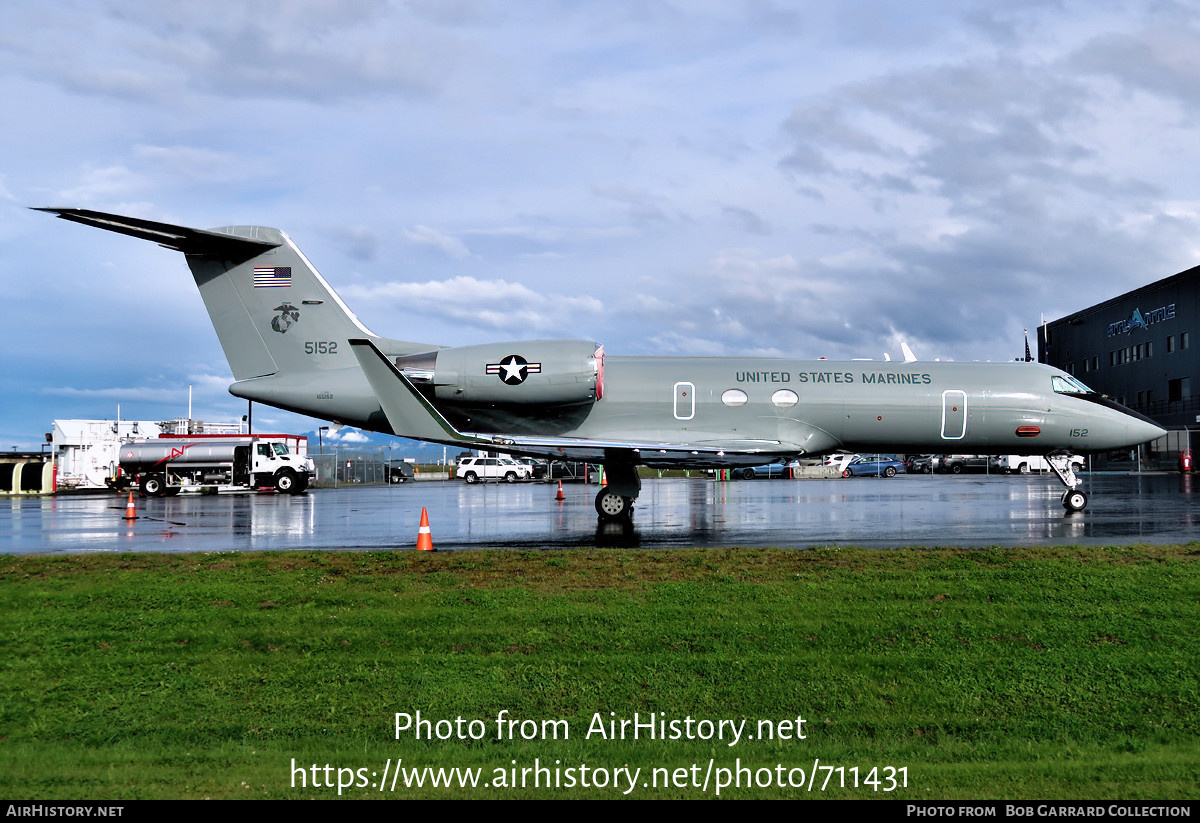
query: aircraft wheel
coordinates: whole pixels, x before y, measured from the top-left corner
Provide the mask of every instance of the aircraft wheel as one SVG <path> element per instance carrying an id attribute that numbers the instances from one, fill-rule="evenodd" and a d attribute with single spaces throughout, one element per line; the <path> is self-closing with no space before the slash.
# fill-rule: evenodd
<path id="1" fill-rule="evenodd" d="M 742 471 L 741 475 L 742 479 L 746 480 L 750 480 L 755 478 L 756 474 L 753 468 L 747 468 Z"/>
<path id="2" fill-rule="evenodd" d="M 153 497 L 164 495 L 165 482 L 162 475 L 155 474 L 146 475 L 141 481 L 140 488 L 142 495 Z"/>
<path id="3" fill-rule="evenodd" d="M 897 472 L 895 467 L 889 466 L 884 469 L 884 476 L 890 478 L 895 476 Z"/>
<path id="4" fill-rule="evenodd" d="M 852 476 L 852 473 L 850 469 L 847 468 L 843 470 L 842 475 L 843 478 L 848 478 Z"/>
<path id="5" fill-rule="evenodd" d="M 296 473 L 293 470 L 284 468 L 280 470 L 274 479 L 274 487 L 278 492 L 291 494 L 298 493 L 297 488 L 298 482 Z"/>
<path id="6" fill-rule="evenodd" d="M 478 482 L 479 478 L 475 472 L 468 472 L 464 477 L 464 481 L 468 484 L 474 484 Z"/>
<path id="7" fill-rule="evenodd" d="M 600 490 L 595 499 L 595 508 L 601 519 L 614 520 L 632 517 L 633 499 L 610 491 L 606 488 Z"/>
<path id="8" fill-rule="evenodd" d="M 515 483 L 517 478 L 515 473 L 511 472 L 507 472 L 503 478 L 506 483 Z"/>
<path id="9" fill-rule="evenodd" d="M 1082 511 L 1086 508 L 1087 502 L 1087 495 L 1083 491 L 1077 490 L 1069 490 L 1064 493 L 1062 500 L 1062 504 L 1068 511 L 1075 512 Z"/>

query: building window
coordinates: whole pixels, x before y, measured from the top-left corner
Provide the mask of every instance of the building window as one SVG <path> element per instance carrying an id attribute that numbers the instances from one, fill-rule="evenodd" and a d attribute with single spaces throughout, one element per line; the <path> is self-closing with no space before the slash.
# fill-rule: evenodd
<path id="1" fill-rule="evenodd" d="M 1189 377 L 1168 380 L 1168 402 L 1179 402 L 1191 397 L 1190 381 Z"/>
<path id="2" fill-rule="evenodd" d="M 1174 335 L 1169 335 L 1166 340 L 1167 349 L 1167 353 L 1173 353 L 1175 350 L 1175 339 Z"/>
<path id="3" fill-rule="evenodd" d="M 1180 349 L 1185 350 L 1189 348 L 1189 332 L 1180 332 Z"/>
<path id="4" fill-rule="evenodd" d="M 1100 367 L 1099 368 L 1099 363 L 1100 359 L 1099 356 L 1094 356 L 1092 360 L 1092 371 L 1098 371 Z"/>

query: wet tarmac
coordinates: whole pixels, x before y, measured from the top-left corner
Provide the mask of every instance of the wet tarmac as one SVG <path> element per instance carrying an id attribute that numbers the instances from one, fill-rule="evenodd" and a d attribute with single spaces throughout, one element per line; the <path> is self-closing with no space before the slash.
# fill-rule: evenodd
<path id="1" fill-rule="evenodd" d="M 414 548 L 422 506 L 428 509 L 436 549 L 504 548 L 551 549 L 594 545 L 660 548 L 736 546 L 898 546 L 1176 543 L 1197 540 L 1200 517 L 1194 506 L 1200 482 L 1189 475 L 1094 475 L 1084 479 L 1090 502 L 1086 512 L 1066 515 L 1059 502 L 1062 488 L 1053 478 L 1033 476 L 925 476 L 807 480 L 716 481 L 702 478 L 646 480 L 631 525 L 599 525 L 593 506 L 595 487 L 566 485 L 564 502 L 555 502 L 556 484 L 466 485 L 454 481 L 317 489 L 300 496 L 249 493 L 138 499 L 137 521 L 123 520 L 125 499 L 114 496 L 23 497 L 0 502 L 0 554 L 164 551 L 355 550 Z"/>

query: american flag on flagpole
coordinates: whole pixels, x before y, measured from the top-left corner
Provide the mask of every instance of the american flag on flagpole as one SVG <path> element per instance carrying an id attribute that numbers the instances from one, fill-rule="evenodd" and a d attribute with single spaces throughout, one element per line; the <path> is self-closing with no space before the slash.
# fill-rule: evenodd
<path id="1" fill-rule="evenodd" d="M 292 272 L 291 267 L 254 267 L 253 272 L 253 288 L 269 288 L 290 287 L 292 282 Z"/>

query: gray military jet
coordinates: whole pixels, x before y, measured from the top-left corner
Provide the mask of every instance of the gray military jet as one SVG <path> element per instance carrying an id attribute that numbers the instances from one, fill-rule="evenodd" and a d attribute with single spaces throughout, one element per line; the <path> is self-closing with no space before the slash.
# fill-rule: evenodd
<path id="1" fill-rule="evenodd" d="M 228 389 L 235 396 L 365 429 L 450 445 L 462 445 L 530 456 L 603 463 L 609 481 L 594 501 L 601 519 L 628 518 L 641 487 L 636 467 L 737 468 L 836 451 L 1045 454 L 1065 490 L 1061 501 L 1068 511 L 1082 511 L 1088 501 L 1068 460 L 1070 453 L 1128 448 L 1165 434 L 1154 422 L 1101 396 L 1062 371 L 1034 363 L 833 362 L 756 358 L 633 357 L 610 355 L 591 340 L 538 340 L 452 347 L 382 338 L 367 330 L 283 231 L 268 227 L 238 226 L 202 230 L 80 209 L 44 208 L 64 219 L 144 239 L 185 254 L 236 381 Z"/>

